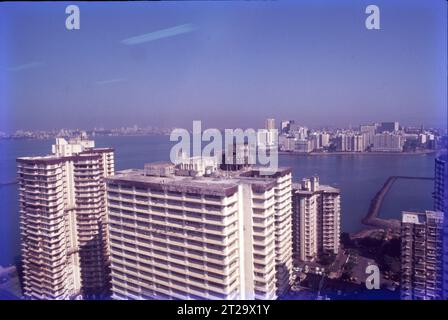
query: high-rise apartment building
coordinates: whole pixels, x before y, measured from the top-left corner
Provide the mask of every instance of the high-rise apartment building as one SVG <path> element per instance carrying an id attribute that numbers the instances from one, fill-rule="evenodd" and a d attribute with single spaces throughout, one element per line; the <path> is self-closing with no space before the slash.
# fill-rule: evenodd
<path id="1" fill-rule="evenodd" d="M 402 217 L 401 240 L 402 238 L 401 251 L 401 261 L 402 265 L 401 280 L 401 298 L 406 300 L 437 299 L 443 299 L 443 232 L 444 220 L 443 213 L 439 211 L 427 211 L 425 212 L 403 212 Z"/>
<path id="2" fill-rule="evenodd" d="M 280 132 L 282 134 L 289 134 L 290 129 L 290 125 L 294 123 L 294 120 L 283 120 L 285 121 L 281 121 Z"/>
<path id="3" fill-rule="evenodd" d="M 312 151 L 321 149 L 322 147 L 320 143 L 320 137 L 319 133 L 312 133 L 309 137 L 310 146 Z"/>
<path id="4" fill-rule="evenodd" d="M 301 125 L 297 123 L 291 123 L 290 125 L 290 129 L 289 134 L 293 136 L 297 139 L 299 140 L 303 140 L 308 138 L 308 128 Z"/>
<path id="5" fill-rule="evenodd" d="M 398 122 L 380 122 L 382 123 L 378 126 L 377 131 L 378 133 L 389 132 L 395 132 L 399 130 L 400 129 L 399 124 Z"/>
<path id="6" fill-rule="evenodd" d="M 303 261 L 312 261 L 316 259 L 320 253 L 329 252 L 336 254 L 339 252 L 340 242 L 340 190 L 326 185 L 320 185 L 318 177 L 313 177 L 309 179 L 305 179 L 299 184 L 293 184 L 292 192 L 293 212 L 293 252 Z"/>
<path id="7" fill-rule="evenodd" d="M 448 184 L 447 180 L 448 174 L 448 162 L 447 164 L 448 157 L 446 151 L 438 156 L 435 160 L 435 170 L 434 175 L 435 179 L 434 188 L 434 210 L 441 211 L 446 215 L 448 210 Z"/>
<path id="8" fill-rule="evenodd" d="M 265 147 L 269 147 L 267 148 L 273 147 L 278 148 L 278 131 L 275 124 L 275 119 L 269 118 L 271 119 L 266 119 L 265 124 L 265 129 L 262 129 L 258 130 L 257 134 L 257 138 L 258 146 L 262 148 Z"/>
<path id="9" fill-rule="evenodd" d="M 283 135 L 281 135 L 280 134 L 278 143 L 279 145 L 279 150 L 282 151 L 294 151 L 296 142 L 295 138 Z"/>
<path id="10" fill-rule="evenodd" d="M 266 119 L 265 125 L 265 129 L 267 130 L 271 130 L 276 129 L 275 120 L 276 119 L 271 118 L 267 118 L 269 119 Z"/>
<path id="11" fill-rule="evenodd" d="M 374 135 L 372 151 L 385 152 L 402 152 L 403 148 L 404 140 L 402 136 L 398 134 L 387 132 L 379 133 Z"/>
<path id="12" fill-rule="evenodd" d="M 330 134 L 325 132 L 321 132 L 319 135 L 320 141 L 320 146 L 324 148 L 329 147 L 330 145 Z"/>
<path id="13" fill-rule="evenodd" d="M 364 135 L 359 134 L 355 134 L 351 132 L 347 133 L 340 133 L 336 138 L 336 149 L 337 151 L 346 152 L 361 152 L 365 150 L 364 137 Z"/>
<path id="14" fill-rule="evenodd" d="M 448 181 L 447 183 L 448 175 L 447 155 L 446 150 L 437 156 L 435 160 L 434 185 L 434 210 L 443 212 L 444 216 L 445 222 L 448 222 Z M 444 230 L 444 251 L 443 262 L 444 260 L 443 283 L 444 299 L 448 299 L 448 223 L 445 223 Z"/>
<path id="15" fill-rule="evenodd" d="M 360 134 L 355 134 L 353 137 L 353 150 L 351 151 L 358 152 L 363 152 L 365 149 L 365 144 L 364 142 L 365 136 Z"/>
<path id="16" fill-rule="evenodd" d="M 295 140 L 294 151 L 301 153 L 308 153 L 312 151 L 313 151 L 312 144 L 310 140 L 306 139 Z"/>
<path id="17" fill-rule="evenodd" d="M 286 292 L 291 283 L 292 254 L 291 239 L 291 173 L 289 169 L 279 169 L 272 175 L 265 177 L 259 169 L 246 169 L 234 172 L 216 172 L 209 176 L 196 177 L 176 175 L 176 169 L 170 164 L 153 164 L 161 168 L 147 171 L 135 170 L 124 171 L 107 179 L 111 249 L 112 289 L 114 299 L 273 299 Z"/>
<path id="18" fill-rule="evenodd" d="M 340 152 L 350 151 L 351 147 L 350 148 L 351 142 L 351 136 L 347 134 L 343 133 L 341 133 L 336 136 L 336 150 Z"/>
<path id="19" fill-rule="evenodd" d="M 94 142 L 84 138 L 68 141 L 59 137 L 53 147 L 53 154 L 46 156 L 17 158 L 22 256 L 24 277 L 23 282 L 25 297 L 32 299 L 49 299 L 96 298 L 108 292 L 109 278 L 108 239 L 106 221 L 106 198 L 104 177 L 112 175 L 114 171 L 114 159 L 113 148 L 94 148 Z"/>
<path id="20" fill-rule="evenodd" d="M 377 128 L 377 126 L 373 124 L 371 125 L 361 125 L 360 127 L 360 131 L 361 133 L 364 137 L 365 147 L 371 147 L 373 144 L 374 136 L 376 132 Z"/>

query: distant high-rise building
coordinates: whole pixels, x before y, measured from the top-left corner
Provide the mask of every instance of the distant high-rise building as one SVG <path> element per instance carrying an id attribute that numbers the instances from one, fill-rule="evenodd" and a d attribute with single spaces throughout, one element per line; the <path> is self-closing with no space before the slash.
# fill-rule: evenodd
<path id="1" fill-rule="evenodd" d="M 320 138 L 320 134 L 316 133 L 314 133 L 309 136 L 310 147 L 312 151 L 314 150 L 318 150 L 322 148 L 321 144 L 319 143 L 321 142 Z"/>
<path id="2" fill-rule="evenodd" d="M 284 134 L 289 134 L 290 129 L 290 125 L 294 123 L 294 120 L 286 120 L 281 122 L 281 133 Z"/>
<path id="3" fill-rule="evenodd" d="M 308 128 L 300 125 L 301 124 L 295 123 L 291 123 L 290 126 L 290 135 L 294 136 L 297 140 L 303 140 L 308 138 Z"/>
<path id="4" fill-rule="evenodd" d="M 388 132 L 385 132 L 376 134 L 375 133 L 373 146 L 371 150 L 373 151 L 384 152 L 402 152 L 403 148 L 404 140 L 402 136 L 398 134 Z"/>
<path id="5" fill-rule="evenodd" d="M 275 120 L 276 119 L 270 118 L 268 119 L 266 119 L 265 125 L 265 129 L 267 130 L 271 130 L 276 129 Z"/>
<path id="6" fill-rule="evenodd" d="M 307 139 L 298 139 L 300 140 L 295 140 L 295 146 L 294 151 L 301 153 L 308 153 L 312 151 L 313 151 L 313 149 L 311 141 Z"/>
<path id="7" fill-rule="evenodd" d="M 428 136 L 426 134 L 422 133 L 418 134 L 418 141 L 420 145 L 425 145 L 428 139 L 427 140 Z"/>
<path id="8" fill-rule="evenodd" d="M 395 132 L 399 130 L 399 123 L 397 122 L 381 122 L 380 126 L 377 128 L 377 132 L 379 133 L 388 132 Z"/>
<path id="9" fill-rule="evenodd" d="M 346 133 L 340 133 L 336 138 L 336 150 L 342 152 L 361 152 L 365 150 L 364 143 L 364 136 L 360 134 Z"/>
<path id="10" fill-rule="evenodd" d="M 278 148 L 278 133 L 276 129 L 269 129 L 271 130 L 263 129 L 259 129 L 257 132 L 257 144 L 259 148 L 271 148 L 273 147 Z"/>
<path id="11" fill-rule="evenodd" d="M 295 149 L 295 142 L 296 142 L 295 138 L 283 135 L 282 135 L 280 136 L 279 137 L 279 142 L 278 140 L 279 146 L 279 150 L 282 151 L 294 151 Z"/>
<path id="12" fill-rule="evenodd" d="M 258 130 L 257 134 L 258 144 L 259 147 L 272 147 L 274 146 L 278 148 L 278 131 L 275 124 L 275 119 L 270 118 L 266 120 L 265 125 L 265 129 L 263 130 Z"/>
<path id="13" fill-rule="evenodd" d="M 316 259 L 320 253 L 329 252 L 337 254 L 340 246 L 340 192 L 338 189 L 324 185 L 320 185 L 318 177 L 314 177 L 310 179 L 304 179 L 301 184 L 293 184 L 292 194 L 293 210 L 293 250 L 302 261 L 312 261 Z"/>
<path id="14" fill-rule="evenodd" d="M 434 134 L 427 134 L 427 140 L 426 138 L 425 148 L 428 149 L 433 150 L 437 149 L 437 142 L 438 142 Z"/>
<path id="15" fill-rule="evenodd" d="M 287 292 L 292 280 L 291 195 L 291 170 L 280 169 L 270 176 L 265 176 L 257 169 L 248 169 L 236 172 L 215 172 L 213 177 L 192 177 L 173 175 L 174 169 L 148 170 L 151 165 L 147 165 L 145 172 L 137 170 L 125 171 L 107 179 L 109 215 L 113 299 L 274 299 Z"/>
<path id="16" fill-rule="evenodd" d="M 358 152 L 363 152 L 365 149 L 364 136 L 360 134 L 356 134 L 354 135 L 353 136 L 353 150 L 351 151 Z"/>
<path id="17" fill-rule="evenodd" d="M 336 135 L 336 150 L 340 152 L 348 151 L 349 149 L 348 144 L 349 146 L 350 140 L 350 136 L 344 133 L 343 133 Z"/>
<path id="18" fill-rule="evenodd" d="M 319 134 L 320 138 L 320 144 L 323 148 L 331 146 L 330 145 L 330 134 L 326 133 L 327 132 L 323 132 Z"/>
<path id="19" fill-rule="evenodd" d="M 424 212 L 402 212 L 401 245 L 401 262 L 402 266 L 401 279 L 401 298 L 405 300 L 438 299 L 443 299 L 443 264 L 442 260 L 443 254 L 443 230 L 444 220 L 443 213 L 439 211 L 428 211 Z"/>
<path id="20" fill-rule="evenodd" d="M 69 142 L 59 137 L 53 147 L 53 155 L 34 157 L 22 157 L 17 159 L 19 194 L 20 222 L 22 250 L 24 295 L 30 299 L 69 299 L 81 296 L 88 298 L 98 298 L 108 293 L 110 282 L 108 240 L 106 221 L 106 198 L 104 177 L 112 175 L 114 171 L 114 154 L 111 148 L 95 148 L 92 140 L 76 139 Z"/>
<path id="21" fill-rule="evenodd" d="M 365 146 L 366 148 L 372 146 L 374 142 L 374 137 L 376 130 L 377 127 L 373 124 L 371 125 L 361 125 L 360 127 L 360 131 L 363 136 L 364 134 L 364 138 Z"/>

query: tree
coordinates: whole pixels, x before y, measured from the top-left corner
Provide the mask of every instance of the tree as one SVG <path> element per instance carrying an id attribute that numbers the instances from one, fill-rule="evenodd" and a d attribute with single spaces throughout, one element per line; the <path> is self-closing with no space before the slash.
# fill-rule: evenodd
<path id="1" fill-rule="evenodd" d="M 326 266 L 333 264 L 336 258 L 336 255 L 332 252 L 323 252 L 319 255 L 318 259 L 320 264 Z"/>

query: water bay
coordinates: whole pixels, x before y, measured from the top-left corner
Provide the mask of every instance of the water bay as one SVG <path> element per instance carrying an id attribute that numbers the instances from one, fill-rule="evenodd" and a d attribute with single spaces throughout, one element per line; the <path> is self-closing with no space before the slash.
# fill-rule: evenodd
<path id="1" fill-rule="evenodd" d="M 360 231 L 363 227 L 361 220 L 367 212 L 371 199 L 389 176 L 398 175 L 409 176 L 432 177 L 434 169 L 434 155 L 371 155 L 365 154 L 351 155 L 331 155 L 315 156 L 279 155 L 279 162 L 280 166 L 290 166 L 293 170 L 293 180 L 298 181 L 307 176 L 318 175 L 322 184 L 328 184 L 341 189 L 341 203 L 342 231 L 351 232 Z M 53 140 L 0 140 L 0 265 L 10 265 L 19 254 L 19 222 L 16 184 L 8 184 L 16 180 L 16 168 L 15 159 L 21 156 L 44 155 L 50 153 Z M 94 138 L 98 147 L 115 147 L 115 169 L 120 170 L 132 168 L 143 168 L 144 163 L 156 161 L 169 161 L 169 152 L 173 143 L 169 141 L 169 136 L 155 135 L 151 136 L 103 136 Z M 387 195 L 381 210 L 380 215 L 384 217 L 398 219 L 402 210 L 419 210 L 432 209 L 432 181 L 415 180 L 403 181 L 398 180 Z"/>

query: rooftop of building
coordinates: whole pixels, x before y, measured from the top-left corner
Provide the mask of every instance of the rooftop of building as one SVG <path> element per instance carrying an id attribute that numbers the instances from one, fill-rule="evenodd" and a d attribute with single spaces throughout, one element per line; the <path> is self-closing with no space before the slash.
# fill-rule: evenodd
<path id="1" fill-rule="evenodd" d="M 132 169 L 116 172 L 115 175 L 106 179 L 110 183 L 116 183 L 146 188 L 179 192 L 194 193 L 198 193 L 223 196 L 228 196 L 236 192 L 239 184 L 244 183 L 250 184 L 254 190 L 261 192 L 272 188 L 276 185 L 275 178 L 282 174 L 286 174 L 290 172 L 290 168 L 280 168 L 271 175 L 259 175 L 264 170 L 256 168 L 232 172 L 219 170 L 210 176 L 198 176 L 196 177 L 171 174 L 163 176 L 151 175 L 146 174 L 148 170 Z M 154 167 L 162 168 L 173 164 L 164 162 L 154 163 Z"/>
<path id="2" fill-rule="evenodd" d="M 339 193 L 340 191 L 340 189 L 333 187 L 329 185 L 319 185 L 319 190 L 324 191 L 322 192 L 335 193 Z"/>
<path id="3" fill-rule="evenodd" d="M 115 183 L 139 187 L 168 191 L 192 193 L 198 193 L 222 196 L 228 196 L 236 192 L 238 187 L 238 181 L 234 179 L 229 179 L 206 177 L 197 177 L 173 175 L 165 176 L 160 176 L 146 175 L 144 170 L 132 169 L 117 172 L 112 176 L 105 179 L 110 183 Z M 162 166 L 163 164 L 159 163 L 155 165 Z"/>
<path id="4" fill-rule="evenodd" d="M 329 185 L 325 185 L 319 184 L 317 190 L 313 191 L 309 189 L 303 189 L 302 184 L 297 182 L 293 183 L 292 184 L 292 188 L 296 193 L 303 194 L 307 194 L 311 195 L 311 194 L 319 192 L 328 193 L 340 193 L 340 189 L 333 187 Z"/>
<path id="5" fill-rule="evenodd" d="M 79 159 L 81 156 L 84 160 L 88 157 L 97 158 L 99 153 L 113 152 L 115 150 L 112 148 L 102 148 L 94 147 L 94 140 L 87 140 L 84 136 L 80 136 L 82 137 L 71 139 L 68 141 L 63 138 L 56 138 L 56 142 L 52 146 L 53 152 L 54 153 L 40 156 L 33 156 L 19 157 L 15 160 L 20 163 L 40 163 L 51 164 L 69 160 L 74 159 Z M 61 147 L 78 147 L 77 151 L 72 151 L 66 154 L 57 153 L 59 152 L 54 148 Z M 81 145 L 80 143 L 85 143 L 85 145 Z"/>
<path id="6" fill-rule="evenodd" d="M 115 150 L 114 148 L 110 147 L 93 147 L 95 148 L 90 148 L 85 150 L 80 153 L 84 154 L 88 153 L 109 152 L 114 152 Z"/>
<path id="7" fill-rule="evenodd" d="M 50 164 L 59 163 L 65 161 L 78 159 L 82 158 L 83 159 L 97 159 L 99 156 L 96 152 L 92 151 L 93 152 L 86 153 L 82 152 L 75 155 L 65 156 L 51 155 L 38 156 L 18 157 L 15 162 L 22 163 L 33 163 L 40 164 L 38 163 L 46 164 Z"/>
<path id="8" fill-rule="evenodd" d="M 443 222 L 444 216 L 443 212 L 437 211 L 428 211 L 428 210 L 424 212 L 419 212 L 403 211 L 402 214 L 402 223 L 417 224 L 424 224 L 430 219 L 434 221 L 441 222 Z"/>

